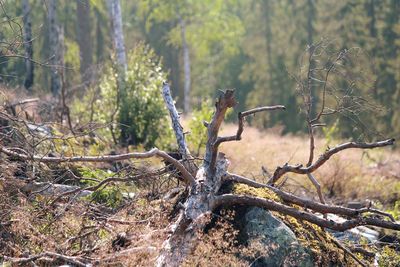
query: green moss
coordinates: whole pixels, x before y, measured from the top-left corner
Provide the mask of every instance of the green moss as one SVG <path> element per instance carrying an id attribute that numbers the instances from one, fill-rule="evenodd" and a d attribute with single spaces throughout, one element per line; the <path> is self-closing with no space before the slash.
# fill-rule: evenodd
<path id="1" fill-rule="evenodd" d="M 233 188 L 233 192 L 236 194 L 243 195 L 250 195 L 262 198 L 269 199 L 279 202 L 283 202 L 282 201 L 278 195 L 277 195 L 271 190 L 267 188 L 256 188 L 252 187 L 242 184 L 235 184 Z"/>
<path id="2" fill-rule="evenodd" d="M 355 261 L 333 242 L 334 237 L 329 233 L 325 231 L 320 227 L 305 221 L 299 220 L 291 216 L 285 215 L 278 212 L 272 212 L 273 215 L 285 223 L 295 234 L 300 243 L 306 248 L 308 248 L 313 254 L 314 260 L 317 266 L 358 266 Z M 245 195 L 250 195 L 262 198 L 269 199 L 285 204 L 297 209 L 302 209 L 298 206 L 285 203 L 281 198 L 268 188 L 256 188 L 241 184 L 235 184 L 232 191 L 236 194 Z M 360 255 L 360 258 L 365 262 L 368 261 Z"/>
<path id="3" fill-rule="evenodd" d="M 400 253 L 397 252 L 393 249 L 387 246 L 385 247 L 384 247 L 381 253 L 378 263 L 380 267 L 399 267 L 400 265 Z"/>

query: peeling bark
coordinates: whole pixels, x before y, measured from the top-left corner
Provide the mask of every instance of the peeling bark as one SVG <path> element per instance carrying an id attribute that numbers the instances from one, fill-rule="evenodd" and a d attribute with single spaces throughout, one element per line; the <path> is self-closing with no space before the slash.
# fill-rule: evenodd
<path id="1" fill-rule="evenodd" d="M 178 146 L 179 153 L 182 155 L 183 163 L 193 175 L 196 175 L 197 169 L 193 161 L 193 157 L 191 156 L 190 152 L 186 143 L 185 136 L 183 130 L 183 128 L 180 123 L 180 117 L 175 106 L 170 90 L 170 87 L 168 83 L 163 83 L 162 93 L 165 104 L 169 112 L 172 124 L 172 128 L 173 128 Z"/>

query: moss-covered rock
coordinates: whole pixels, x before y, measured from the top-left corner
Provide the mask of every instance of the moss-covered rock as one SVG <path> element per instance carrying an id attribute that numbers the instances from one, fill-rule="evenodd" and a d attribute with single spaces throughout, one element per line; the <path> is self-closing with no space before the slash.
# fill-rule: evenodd
<path id="1" fill-rule="evenodd" d="M 250 239 L 255 240 L 257 239 L 262 242 L 267 250 L 265 255 L 256 260 L 262 264 L 256 266 L 278 266 L 282 265 L 289 266 L 358 266 L 354 259 L 337 246 L 333 236 L 320 227 L 305 221 L 299 220 L 293 217 L 276 212 L 269 212 L 263 209 L 250 207 L 245 217 L 248 221 L 245 225 L 245 229 Z M 281 200 L 279 196 L 267 188 L 255 188 L 241 184 L 235 184 L 232 188 L 233 193 L 243 195 L 249 195 L 269 199 L 289 205 Z M 374 259 L 365 259 L 361 255 L 357 255 L 366 262 Z M 292 204 L 291 206 L 299 209 L 302 208 Z"/>
<path id="2" fill-rule="evenodd" d="M 313 261 L 312 252 L 306 247 L 300 244 L 292 230 L 280 220 L 273 216 L 270 212 L 260 208 L 252 207 L 247 212 L 245 216 L 245 226 L 244 230 L 248 237 L 248 243 L 252 246 L 257 246 L 255 243 L 264 248 L 263 255 L 258 257 L 252 264 L 253 267 L 258 266 L 313 266 Z"/>

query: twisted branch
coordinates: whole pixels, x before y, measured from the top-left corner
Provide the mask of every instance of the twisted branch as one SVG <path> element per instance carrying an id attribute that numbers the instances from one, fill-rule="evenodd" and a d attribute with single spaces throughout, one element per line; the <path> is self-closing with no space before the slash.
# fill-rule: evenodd
<path id="1" fill-rule="evenodd" d="M 301 220 L 305 220 L 318 226 L 338 231 L 344 231 L 355 227 L 365 225 L 374 226 L 400 231 L 400 224 L 375 218 L 359 216 L 355 218 L 349 219 L 339 223 L 334 221 L 321 218 L 309 212 L 301 210 L 267 199 L 250 196 L 245 196 L 230 194 L 225 194 L 216 197 L 214 201 L 214 207 L 225 206 L 238 205 L 255 206 L 277 212 L 294 217 Z"/>
<path id="2" fill-rule="evenodd" d="M 155 148 L 145 152 L 136 152 L 114 155 L 90 156 L 84 156 L 62 157 L 56 157 L 33 155 L 29 155 L 26 153 L 23 154 L 15 152 L 6 147 L 0 146 L 0 152 L 1 152 L 9 156 L 15 157 L 24 160 L 28 160 L 49 163 L 74 162 L 109 162 L 120 161 L 134 158 L 138 159 L 142 159 L 149 158 L 157 156 L 174 165 L 181 173 L 186 182 L 192 185 L 195 183 L 195 179 L 181 163 L 177 160 L 173 158 L 165 152 Z"/>
<path id="3" fill-rule="evenodd" d="M 322 214 L 326 214 L 330 213 L 339 215 L 352 217 L 356 217 L 364 213 L 373 213 L 381 215 L 389 218 L 393 222 L 395 221 L 392 215 L 369 207 L 359 209 L 355 209 L 344 207 L 320 203 L 310 200 L 298 197 L 292 194 L 282 191 L 275 187 L 257 182 L 242 176 L 234 174 L 228 173 L 224 178 L 225 181 L 231 181 L 248 185 L 252 187 L 259 188 L 267 188 L 272 191 L 277 195 L 285 202 L 293 204 L 300 206 L 304 208 L 311 209 Z"/>
<path id="4" fill-rule="evenodd" d="M 333 148 L 329 149 L 318 158 L 319 159 L 309 166 L 305 167 L 301 165 L 288 165 L 287 163 L 283 166 L 276 169 L 272 177 L 269 178 L 268 184 L 272 185 L 277 182 L 280 177 L 289 172 L 300 174 L 305 174 L 312 173 L 320 167 L 327 161 L 335 154 L 343 150 L 352 148 L 365 149 L 370 149 L 392 145 L 394 144 L 395 140 L 394 138 L 389 139 L 377 142 L 370 143 L 366 143 L 350 142 L 339 145 Z"/>

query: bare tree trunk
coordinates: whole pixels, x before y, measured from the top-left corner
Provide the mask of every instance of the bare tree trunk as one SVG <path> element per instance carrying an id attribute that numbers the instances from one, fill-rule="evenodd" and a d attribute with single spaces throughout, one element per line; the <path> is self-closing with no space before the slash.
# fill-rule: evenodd
<path id="1" fill-rule="evenodd" d="M 314 0 L 308 0 L 307 3 L 308 7 L 307 22 L 307 44 L 310 48 L 309 49 L 309 53 L 312 54 L 314 53 L 313 38 L 314 32 L 314 28 L 313 24 L 315 19 L 315 13 L 316 11 L 315 4 Z M 317 107 L 318 100 L 318 96 L 316 91 L 313 85 L 313 82 L 309 81 L 310 85 L 311 94 L 311 98 L 310 100 L 312 101 L 310 113 L 311 116 L 315 116 Z M 310 66 L 310 79 L 314 74 L 315 62 L 313 59 L 309 62 Z"/>
<path id="2" fill-rule="evenodd" d="M 108 0 L 108 7 L 110 15 L 111 21 L 111 25 L 113 37 L 114 47 L 116 54 L 116 58 L 118 67 L 122 69 L 118 71 L 126 71 L 127 67 L 127 63 L 126 56 L 124 41 L 122 22 L 122 18 L 120 2 L 119 0 Z"/>
<path id="3" fill-rule="evenodd" d="M 215 199 L 222 183 L 222 179 L 226 172 L 228 166 L 228 162 L 223 153 L 217 155 L 217 145 L 215 141 L 218 139 L 218 132 L 225 115 L 227 109 L 233 107 L 236 103 L 233 97 L 233 91 L 228 90 L 220 96 L 216 104 L 216 110 L 211 121 L 207 126 L 208 131 L 208 141 L 206 147 L 206 152 L 203 166 L 197 172 L 195 182 L 191 184 L 189 196 L 184 205 L 184 207 L 176 222 L 171 227 L 171 234 L 168 239 L 164 242 L 162 250 L 157 260 L 157 266 L 179 266 L 195 248 L 197 244 L 199 234 L 209 221 L 210 215 L 215 207 Z"/>
<path id="4" fill-rule="evenodd" d="M 80 52 L 80 67 L 81 81 L 86 84 L 91 78 L 90 68 L 92 64 L 92 45 L 91 30 L 90 7 L 90 2 L 87 0 L 81 0 L 77 2 L 77 20 L 78 24 L 77 31 L 77 41 L 79 46 Z"/>
<path id="5" fill-rule="evenodd" d="M 26 73 L 25 82 L 24 80 L 24 85 L 27 90 L 31 90 L 34 80 L 34 66 L 33 61 L 29 60 L 33 58 L 33 54 L 32 31 L 32 25 L 30 11 L 31 13 L 31 8 L 29 2 L 29 0 L 23 0 L 22 5 L 23 13 L 24 33 L 24 37 L 25 55 L 27 59 L 25 59 Z"/>
<path id="6" fill-rule="evenodd" d="M 60 71 L 62 68 L 61 64 L 62 56 L 60 46 L 60 28 L 57 21 L 57 16 L 56 12 L 57 0 L 49 0 L 48 5 L 49 41 L 50 45 L 51 57 L 50 61 L 51 63 L 51 91 L 54 97 L 59 93 L 61 86 L 61 76 Z"/>
<path id="7" fill-rule="evenodd" d="M 181 32 L 182 46 L 183 57 L 184 73 L 184 112 L 187 113 L 191 110 L 190 100 L 191 74 L 191 69 L 190 71 L 191 65 L 190 61 L 189 48 L 187 43 L 186 34 L 186 25 L 184 20 L 180 17 L 179 20 Z"/>
<path id="8" fill-rule="evenodd" d="M 268 68 L 269 82 L 270 90 L 274 89 L 273 88 L 272 77 L 273 68 L 272 59 L 272 50 L 271 46 L 272 40 L 271 21 L 270 22 L 271 10 L 270 0 L 264 0 L 264 4 L 265 22 L 265 37 L 267 52 L 267 60 Z"/>
<path id="9" fill-rule="evenodd" d="M 117 139 L 115 135 L 114 122 L 116 116 L 120 108 L 121 102 L 121 98 L 125 93 L 125 73 L 127 69 L 127 64 L 123 33 L 121 8 L 119 0 L 108 0 L 107 3 L 108 8 L 111 22 L 111 29 L 114 48 L 116 55 L 116 61 L 118 77 L 117 80 L 117 93 L 116 108 L 113 112 L 110 119 L 110 130 L 113 137 L 114 142 L 117 143 Z M 121 130 L 121 135 L 120 135 L 122 143 L 126 143 L 126 140 L 123 140 L 129 135 L 126 132 L 126 127 L 122 127 Z"/>

